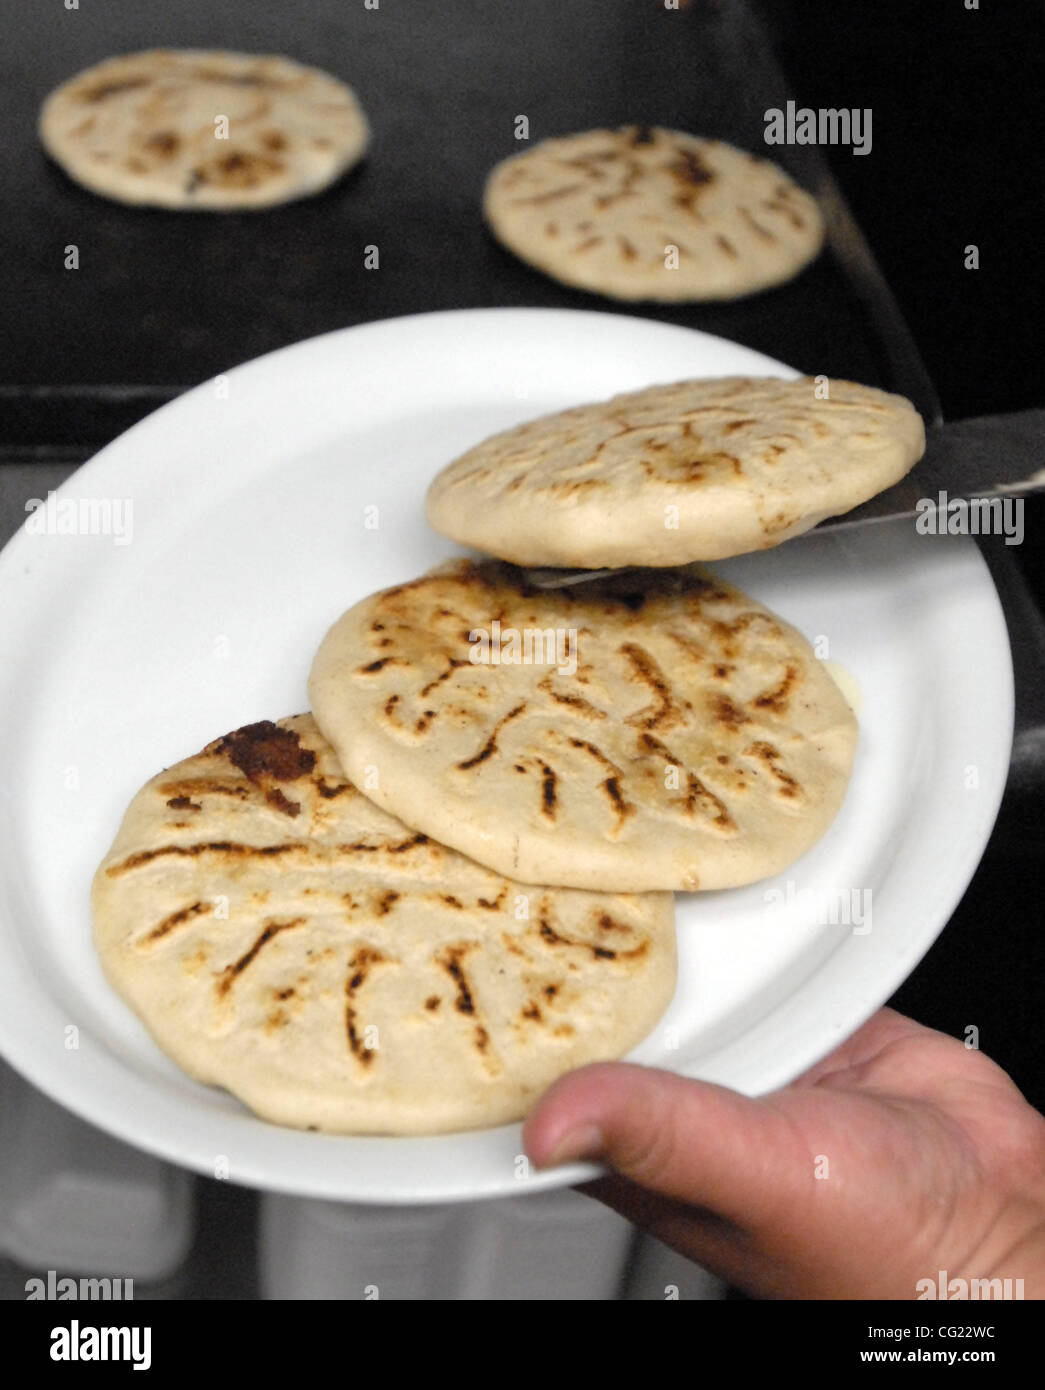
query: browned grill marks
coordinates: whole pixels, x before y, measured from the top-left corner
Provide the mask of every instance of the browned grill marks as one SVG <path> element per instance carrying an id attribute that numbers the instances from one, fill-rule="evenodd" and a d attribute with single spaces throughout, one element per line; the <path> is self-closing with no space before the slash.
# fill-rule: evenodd
<path id="1" fill-rule="evenodd" d="M 514 203 L 538 205 L 547 203 L 581 190 L 582 184 L 572 184 L 537 195 L 514 199 Z"/>
<path id="2" fill-rule="evenodd" d="M 597 785 L 605 792 L 616 817 L 615 831 L 619 830 L 625 819 L 635 811 L 635 807 L 623 796 L 620 785 L 620 780 L 623 776 L 622 770 L 601 752 L 598 746 L 588 740 L 572 737 L 569 740 L 570 745 L 587 753 L 595 759 L 610 775 Z"/>
<path id="3" fill-rule="evenodd" d="M 790 695 L 799 676 L 798 668 L 792 664 L 788 664 L 784 676 L 777 686 L 763 692 L 754 699 L 753 704 L 760 709 L 769 709 L 776 713 L 782 713 L 786 710 Z"/>
<path id="4" fill-rule="evenodd" d="M 274 857 L 285 853 L 305 851 L 306 846 L 302 844 L 288 844 L 268 846 L 254 846 L 228 841 L 220 841 L 178 846 L 166 846 L 156 849 L 136 852 L 106 870 L 107 876 L 114 877 L 165 855 L 192 857 L 211 852 L 237 856 Z"/>
<path id="5" fill-rule="evenodd" d="M 370 853 L 384 852 L 394 854 L 403 853 L 415 847 L 428 843 L 428 836 L 418 833 L 404 840 L 390 844 L 370 844 L 364 841 L 359 841 L 338 846 L 339 851 L 343 853 L 351 853 L 355 852 Z"/>
<path id="6" fill-rule="evenodd" d="M 439 959 L 439 963 L 454 981 L 457 991 L 455 1006 L 458 1012 L 470 1015 L 475 1014 L 475 1004 L 468 981 L 461 964 L 463 958 L 472 947 L 448 947 Z"/>
<path id="7" fill-rule="evenodd" d="M 471 664 L 461 659 L 449 658 L 449 666 L 446 670 L 423 687 L 419 693 L 422 698 L 426 697 L 430 691 L 454 675 L 457 669 Z"/>
<path id="8" fill-rule="evenodd" d="M 740 215 L 751 228 L 761 239 L 772 242 L 774 242 L 778 239 L 772 233 L 755 220 L 747 208 L 740 208 Z"/>
<path id="9" fill-rule="evenodd" d="M 152 943 L 168 935 L 171 931 L 201 915 L 209 914 L 213 909 L 209 903 L 198 901 L 169 915 L 150 931 L 142 940 L 146 943 Z"/>
<path id="10" fill-rule="evenodd" d="M 369 969 L 372 965 L 383 962 L 385 958 L 379 951 L 369 947 L 360 947 L 348 962 L 349 976 L 346 982 L 345 1026 L 349 1048 L 362 1064 L 367 1065 L 373 1060 L 374 1050 L 366 1046 L 359 1038 L 356 1024 L 358 1015 L 353 1002 L 356 993 L 366 981 Z"/>
<path id="11" fill-rule="evenodd" d="M 591 941 L 575 941 L 573 937 L 566 937 L 554 928 L 546 917 L 542 917 L 539 927 L 542 941 L 546 941 L 552 947 L 574 947 L 582 951 L 591 951 L 596 960 L 633 960 L 645 954 L 649 947 L 649 941 L 643 941 L 632 951 L 610 951 L 609 947 L 600 947 Z"/>
<path id="12" fill-rule="evenodd" d="M 716 242 L 722 251 L 731 258 L 737 258 L 737 252 L 734 246 L 727 238 L 720 234 L 716 235 Z"/>
<path id="13" fill-rule="evenodd" d="M 661 758 L 666 766 L 678 767 L 686 773 L 686 789 L 682 804 L 686 813 L 691 815 L 696 811 L 724 831 L 736 830 L 735 823 L 724 803 L 706 787 L 696 774 L 686 767 L 682 759 L 678 758 L 662 743 L 647 733 L 640 735 L 639 746 L 645 752 Z"/>
<path id="14" fill-rule="evenodd" d="M 527 705 L 523 702 L 512 709 L 497 723 L 489 738 L 479 751 L 470 758 L 457 764 L 459 770 L 468 770 L 480 764 L 490 757 L 497 749 L 497 738 L 504 727 L 512 720 L 525 711 Z"/>
<path id="15" fill-rule="evenodd" d="M 196 76 L 205 81 L 229 85 L 251 87 L 277 87 L 284 85 L 264 76 L 255 74 L 237 74 L 207 69 L 199 69 Z"/>
<path id="16" fill-rule="evenodd" d="M 193 802 L 189 797 L 183 795 L 173 797 L 167 800 L 167 806 L 172 809 L 183 810 L 199 811 L 203 808 L 200 803 Z"/>
<path id="17" fill-rule="evenodd" d="M 788 799 L 797 799 L 801 793 L 801 787 L 795 778 L 777 765 L 782 755 L 774 746 L 764 741 L 754 741 L 744 752 L 744 756 L 758 759 L 779 784 L 779 795 Z"/>
<path id="18" fill-rule="evenodd" d="M 435 1011 L 440 1007 L 441 999 L 438 995 L 434 995 L 427 998 L 425 1002 L 425 1008 L 430 1011 Z"/>
<path id="19" fill-rule="evenodd" d="M 626 723 L 651 729 L 663 726 L 669 727 L 678 722 L 678 711 L 667 681 L 659 667 L 650 654 L 634 643 L 626 643 L 618 649 L 630 661 L 637 676 L 648 688 L 654 696 L 653 704 L 627 718 Z"/>
<path id="20" fill-rule="evenodd" d="M 378 917 L 383 916 L 388 914 L 394 904 L 398 901 L 401 896 L 399 892 L 392 890 L 388 890 L 379 897 L 375 905 L 375 912 Z"/>
<path id="21" fill-rule="evenodd" d="M 218 980 L 217 989 L 219 995 L 224 996 L 242 973 L 254 960 L 263 948 L 276 936 L 282 932 L 304 925 L 306 918 L 300 917 L 284 922 L 269 922 L 248 951 L 236 961 L 225 968 Z"/>
<path id="22" fill-rule="evenodd" d="M 489 1070 L 492 1060 L 487 1055 L 490 1040 L 488 1032 L 479 1019 L 476 1001 L 461 962 L 467 953 L 476 948 L 477 943 L 472 942 L 446 948 L 442 954 L 436 958 L 437 962 L 450 976 L 456 987 L 455 1010 L 475 1020 L 474 1038 L 476 1046 Z M 494 1070 L 499 1069 L 494 1062 Z"/>
<path id="23" fill-rule="evenodd" d="M 301 809 L 300 803 L 287 798 L 279 788 L 267 790 L 266 795 L 266 801 L 276 809 L 291 817 L 299 816 Z"/>
<path id="24" fill-rule="evenodd" d="M 160 784 L 158 789 L 162 795 L 171 797 L 178 802 L 187 801 L 194 796 L 213 795 L 224 795 L 243 800 L 251 796 L 251 787 L 247 784 L 212 778 L 183 778 L 177 781 Z M 168 801 L 168 805 L 173 805 L 173 801 Z M 180 806 L 175 809 L 188 809 Z"/>
<path id="25" fill-rule="evenodd" d="M 566 706 L 588 718 L 599 720 L 607 718 L 606 712 L 596 707 L 582 697 L 576 694 L 559 692 L 552 688 L 551 682 L 552 678 L 548 676 L 538 683 L 538 689 L 547 695 L 558 704 Z"/>
<path id="26" fill-rule="evenodd" d="M 127 91 L 141 88 L 149 85 L 149 79 L 142 77 L 131 77 L 123 79 L 110 81 L 92 89 L 85 89 L 81 94 L 83 100 L 93 104 L 107 99 L 114 95 Z"/>

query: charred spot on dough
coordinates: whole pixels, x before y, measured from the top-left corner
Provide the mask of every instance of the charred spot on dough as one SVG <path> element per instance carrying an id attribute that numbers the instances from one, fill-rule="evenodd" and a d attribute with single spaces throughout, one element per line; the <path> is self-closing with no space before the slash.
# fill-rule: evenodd
<path id="1" fill-rule="evenodd" d="M 348 791 L 355 790 L 349 782 L 342 782 L 331 785 L 320 778 L 315 780 L 315 786 L 320 796 L 328 800 L 333 799 Z"/>
<path id="2" fill-rule="evenodd" d="M 266 801 L 279 811 L 291 817 L 295 817 L 300 814 L 301 806 L 299 802 L 293 801 L 286 797 L 279 788 L 266 791 Z"/>
<path id="3" fill-rule="evenodd" d="M 607 912 L 603 912 L 598 915 L 597 923 L 598 927 L 601 931 L 614 931 L 626 934 L 632 934 L 632 928 L 626 924 L 618 922 Z"/>
<path id="4" fill-rule="evenodd" d="M 176 154 L 180 147 L 181 142 L 179 137 L 176 133 L 169 131 L 152 132 L 144 142 L 144 148 L 148 151 L 158 155 L 163 158 L 171 158 Z"/>
<path id="5" fill-rule="evenodd" d="M 750 722 L 748 716 L 727 696 L 720 694 L 711 696 L 710 703 L 712 712 L 716 721 L 731 732 L 736 732 L 742 724 Z"/>
<path id="6" fill-rule="evenodd" d="M 377 898 L 374 909 L 377 916 L 383 916 L 388 914 L 393 906 L 399 899 L 401 895 L 398 891 L 392 890 L 387 890 Z"/>
<path id="7" fill-rule="evenodd" d="M 425 1001 L 425 1009 L 431 1012 L 438 1010 L 441 1004 L 441 997 L 437 995 L 431 995 Z"/>
<path id="8" fill-rule="evenodd" d="M 286 138 L 279 132 L 274 130 L 264 132 L 261 137 L 261 142 L 267 149 L 278 152 L 286 148 L 287 144 Z"/>
<path id="9" fill-rule="evenodd" d="M 676 180 L 682 184 L 697 187 L 713 182 L 716 176 L 706 165 L 698 154 L 694 151 L 680 148 L 676 159 L 666 166 Z"/>
<path id="10" fill-rule="evenodd" d="M 542 812 L 548 819 L 555 819 L 557 802 L 557 774 L 551 766 L 542 762 L 541 766 L 542 772 Z"/>
<path id="11" fill-rule="evenodd" d="M 193 801 L 187 796 L 174 796 L 166 801 L 168 808 L 179 810 L 190 810 L 196 812 L 202 810 L 202 805 Z"/>
<path id="12" fill-rule="evenodd" d="M 316 754 L 302 746 L 297 732 L 265 720 L 241 728 L 226 735 L 213 746 L 213 752 L 224 755 L 255 784 L 269 778 L 279 781 L 292 781 L 310 774 L 315 766 Z"/>
<path id="13" fill-rule="evenodd" d="M 502 907 L 508 891 L 508 884 L 504 883 L 496 899 L 489 899 L 482 897 L 477 898 L 477 906 L 487 910 L 498 910 Z"/>

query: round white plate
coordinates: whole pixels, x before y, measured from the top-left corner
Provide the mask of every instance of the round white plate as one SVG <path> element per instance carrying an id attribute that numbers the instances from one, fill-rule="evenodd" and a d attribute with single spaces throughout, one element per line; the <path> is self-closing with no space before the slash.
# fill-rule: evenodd
<path id="1" fill-rule="evenodd" d="M 739 346 L 685 329 L 603 312 L 477 310 L 401 318 L 322 336 L 236 369 L 158 411 L 98 454 L 50 501 L 49 534 L 18 533 L 0 557 L 0 979 L 0 1050 L 38 1087 L 76 1113 L 133 1144 L 199 1171 L 287 1193 L 364 1202 L 428 1202 L 502 1195 L 578 1182 L 596 1171 L 585 1164 L 525 1177 L 518 1126 L 433 1138 L 342 1138 L 284 1129 L 257 1119 L 226 1093 L 194 1083 L 167 1060 L 105 980 L 90 944 L 90 880 L 135 790 L 152 775 L 233 727 L 306 709 L 306 680 L 315 646 L 339 613 L 371 591 L 418 574 L 456 549 L 425 527 L 422 498 L 435 471 L 488 433 L 551 410 L 661 381 L 725 373 L 793 375 L 788 369 Z M 902 523 L 822 532 L 717 568 L 801 629 L 858 680 L 863 699 L 858 759 L 845 807 L 823 841 L 781 878 L 736 891 L 679 897 L 680 985 L 669 1011 L 632 1058 L 757 1093 L 783 1085 L 829 1050 L 885 1000 L 927 949 L 959 900 L 987 841 L 1001 797 L 1011 744 L 1012 676 L 1006 629 L 989 576 L 971 541 L 922 535 Z M 67 498 L 95 505 L 76 508 L 80 534 L 62 534 Z"/>

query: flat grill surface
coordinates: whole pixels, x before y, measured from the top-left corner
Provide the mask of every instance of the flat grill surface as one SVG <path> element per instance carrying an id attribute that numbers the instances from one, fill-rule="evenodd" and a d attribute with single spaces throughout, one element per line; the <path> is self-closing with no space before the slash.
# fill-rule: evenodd
<path id="1" fill-rule="evenodd" d="M 514 138 L 516 116 L 528 116 L 531 140 L 601 125 L 658 124 L 725 139 L 778 161 L 821 195 L 831 193 L 815 151 L 764 145 L 765 111 L 790 95 L 764 60 L 762 32 L 743 0 L 667 11 L 659 0 L 529 0 L 521 6 L 491 6 L 488 0 L 385 0 L 371 11 L 359 0 L 312 0 L 300 7 L 203 0 L 114 0 L 73 10 L 21 0 L 0 65 L 0 174 L 9 212 L 0 225 L 0 442 L 23 446 L 101 443 L 178 390 L 293 341 L 364 321 L 454 307 L 526 305 L 614 310 L 699 328 L 757 348 L 798 368 L 903 389 L 876 322 L 832 251 L 790 284 L 731 304 L 629 307 L 560 286 L 520 262 L 491 239 L 479 215 L 484 177 L 495 162 L 528 147 Z M 373 124 L 373 145 L 365 163 L 321 197 L 256 214 L 177 213 L 125 207 L 79 189 L 44 155 L 34 131 L 40 102 L 57 83 L 108 56 L 159 46 L 228 48 L 279 53 L 325 68 L 356 88 Z M 380 269 L 364 268 L 365 248 L 379 247 Z M 79 248 L 79 270 L 63 267 L 69 245 Z"/>

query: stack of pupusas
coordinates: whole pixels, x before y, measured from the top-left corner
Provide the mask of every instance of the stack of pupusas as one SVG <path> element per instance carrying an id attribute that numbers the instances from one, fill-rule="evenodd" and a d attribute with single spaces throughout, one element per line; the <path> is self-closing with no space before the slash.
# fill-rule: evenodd
<path id="1" fill-rule="evenodd" d="M 587 1061 L 623 1056 L 654 1027 L 675 991 L 674 892 L 736 887 L 779 872 L 808 850 L 828 828 L 844 799 L 858 735 L 854 714 L 802 635 L 763 606 L 697 567 L 696 562 L 774 546 L 893 484 L 917 461 L 925 444 L 921 419 L 906 400 L 848 382 L 733 378 L 662 385 L 537 420 L 486 440 L 440 473 L 429 490 L 428 517 L 438 530 L 497 558 L 459 561 L 356 603 L 331 629 L 316 655 L 309 687 L 314 713 L 242 728 L 153 779 L 135 798 L 94 884 L 95 939 L 109 977 L 163 1048 L 194 1077 L 226 1087 L 266 1119 L 334 1132 L 430 1133 L 516 1121 L 555 1077 Z M 547 589 L 523 566 L 610 567 L 604 576 Z"/>

